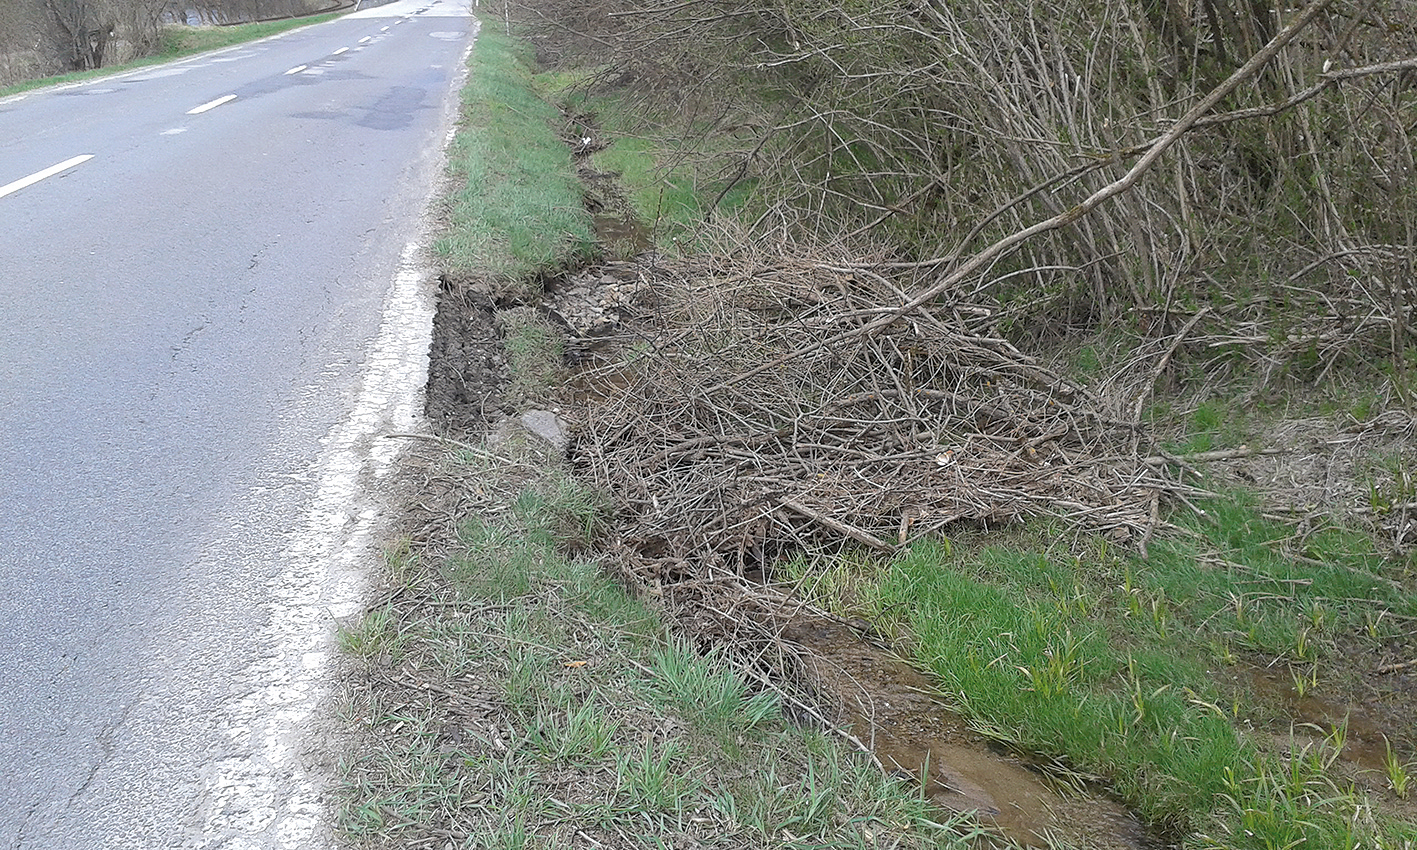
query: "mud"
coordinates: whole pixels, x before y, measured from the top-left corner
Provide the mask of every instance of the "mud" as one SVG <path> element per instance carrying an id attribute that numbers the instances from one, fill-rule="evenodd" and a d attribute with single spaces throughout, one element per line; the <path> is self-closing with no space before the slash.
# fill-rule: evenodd
<path id="1" fill-rule="evenodd" d="M 886 770 L 922 782 L 929 799 L 952 812 L 974 812 L 986 823 L 993 823 L 1005 837 L 1028 847 L 1048 847 L 1050 842 L 1099 850 L 1134 850 L 1163 847 L 1126 808 L 1092 789 L 1052 778 L 1023 759 L 998 750 L 937 698 L 929 678 L 883 649 L 860 639 L 852 628 L 834 621 L 799 617 L 784 625 L 782 638 L 807 650 L 813 682 L 822 701 L 835 704 L 839 721 L 849 725 L 855 737 L 869 747 Z"/>
<path id="2" fill-rule="evenodd" d="M 1389 814 L 1409 820 L 1417 817 L 1417 796 L 1397 797 L 1388 781 L 1387 762 L 1389 747 L 1398 762 L 1410 766 L 1417 763 L 1412 744 L 1415 729 L 1410 712 L 1402 712 L 1408 697 L 1399 690 L 1395 700 L 1381 698 L 1395 694 L 1375 694 L 1369 699 L 1356 698 L 1351 694 L 1308 690 L 1301 694 L 1288 671 L 1258 666 L 1238 667 L 1231 677 L 1231 684 L 1248 693 L 1280 719 L 1269 728 L 1269 737 L 1278 752 L 1296 756 L 1304 751 L 1321 752 L 1332 746 L 1334 729 L 1342 728 L 1343 746 L 1327 773 L 1339 785 L 1350 783 L 1367 792 L 1375 805 Z"/>
<path id="3" fill-rule="evenodd" d="M 1280 705 L 1283 712 L 1293 723 L 1324 735 L 1341 725 L 1345 726 L 1344 746 L 1338 757 L 1362 769 L 1383 773 L 1385 757 L 1391 733 L 1361 707 L 1308 692 L 1301 695 L 1287 673 L 1261 668 L 1243 670 L 1240 676 L 1260 698 Z"/>
<path id="4" fill-rule="evenodd" d="M 425 413 L 438 433 L 479 437 L 502 410 L 502 388 L 507 379 L 507 361 L 493 323 L 494 302 L 473 282 L 444 276 L 441 282 L 430 350 L 430 364 L 425 397 Z"/>

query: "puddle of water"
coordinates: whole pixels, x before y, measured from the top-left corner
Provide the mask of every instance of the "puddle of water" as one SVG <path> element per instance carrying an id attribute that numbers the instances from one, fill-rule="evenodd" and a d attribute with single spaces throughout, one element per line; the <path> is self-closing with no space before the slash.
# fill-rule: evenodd
<path id="1" fill-rule="evenodd" d="M 890 654 L 860 640 L 849 627 L 830 621 L 797 617 L 784 625 L 781 637 L 809 651 L 817 686 L 826 697 L 835 697 L 855 736 L 870 747 L 886 769 L 922 782 L 929 798 L 947 810 L 976 813 L 984 823 L 993 823 L 1007 838 L 1029 847 L 1047 847 L 1050 839 L 1094 850 L 1140 850 L 1162 845 L 1150 839 L 1141 823 L 1123 806 L 1094 792 L 1063 789 L 1019 759 L 993 752 L 985 740 L 932 696 L 933 686 L 926 676 Z"/>
<path id="2" fill-rule="evenodd" d="M 598 242 L 611 257 L 626 259 L 637 256 L 651 249 L 652 241 L 650 230 L 634 216 L 622 216 L 606 212 L 594 215 L 593 229 Z"/>
<path id="3" fill-rule="evenodd" d="M 1294 723 L 1316 726 L 1326 735 L 1346 721 L 1347 731 L 1339 758 L 1365 771 L 1374 771 L 1385 775 L 1385 760 L 1388 738 L 1387 731 L 1359 707 L 1326 699 L 1310 693 L 1300 694 L 1288 675 L 1275 670 L 1256 667 L 1244 672 L 1243 677 L 1257 694 L 1283 705 Z"/>

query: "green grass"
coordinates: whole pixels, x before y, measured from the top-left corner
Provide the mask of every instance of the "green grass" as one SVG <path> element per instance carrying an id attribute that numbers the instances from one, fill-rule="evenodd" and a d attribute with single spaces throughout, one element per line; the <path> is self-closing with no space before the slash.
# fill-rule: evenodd
<path id="1" fill-rule="evenodd" d="M 594 250 L 590 216 L 582 206 L 582 191 L 571 163 L 569 150 L 553 128 L 560 123 L 556 108 L 533 93 L 528 63 L 523 48 L 491 26 L 483 27 L 469 60 L 471 74 L 462 94 L 462 111 L 458 131 L 449 150 L 449 170 L 454 186 L 447 200 L 447 226 L 435 245 L 448 271 L 457 274 L 491 278 L 519 288 L 536 274 L 566 264 L 574 258 L 590 256 Z"/>
<path id="2" fill-rule="evenodd" d="M 1271 739 L 1248 730 L 1282 727 L 1289 720 L 1251 694 L 1238 665 L 1241 656 L 1291 672 L 1297 690 L 1316 688 L 1341 670 L 1337 638 L 1366 634 L 1376 642 L 1417 616 L 1417 591 L 1395 584 L 1366 536 L 1331 526 L 1296 542 L 1292 528 L 1264 518 L 1250 498 L 1238 494 L 1198 504 L 1205 514 L 1185 512 L 1174 519 L 1194 533 L 1194 539 L 1158 541 L 1145 563 L 1095 540 L 1081 557 L 1046 525 L 946 542 L 920 543 L 893 561 L 856 557 L 788 565 L 802 596 L 909 635 L 917 660 L 975 723 L 1021 749 L 1063 759 L 1075 769 L 1102 776 L 1141 816 L 1199 847 L 1278 848 L 1302 839 L 1311 847 L 1404 847 L 1413 827 L 1366 817 L 1372 803 L 1330 770 L 1337 746 L 1294 743 L 1289 750 L 1307 750 L 1302 758 L 1276 749 Z M 1196 423 L 1214 429 L 1220 419 Z"/>
<path id="3" fill-rule="evenodd" d="M 509 385 L 505 391 L 507 399 L 514 402 L 542 398 L 560 384 L 565 375 L 562 333 L 532 306 L 496 311 L 495 322 L 502 337 L 509 376 Z"/>
<path id="4" fill-rule="evenodd" d="M 649 229 L 653 239 L 660 247 L 669 247 L 677 240 L 681 245 L 692 239 L 716 199 L 718 212 L 730 214 L 745 208 L 757 183 L 752 174 L 729 185 L 738 172 L 742 143 L 703 126 L 685 127 L 667 115 L 646 115 L 643 104 L 616 93 L 586 94 L 587 74 L 545 70 L 536 77 L 536 86 L 550 100 L 559 103 L 566 114 L 579 117 L 572 124 L 572 132 L 591 138 L 600 149 L 588 156 L 589 167 L 596 172 L 611 175 L 633 214 Z"/>
<path id="5" fill-rule="evenodd" d="M 673 235 L 686 233 L 703 217 L 705 204 L 712 200 L 712 195 L 703 198 L 695 185 L 692 170 L 683 166 L 675 167 L 662 149 L 651 140 L 628 135 L 617 135 L 607 149 L 595 153 L 590 157 L 591 165 L 598 170 L 617 175 L 637 216 L 658 234 Z"/>
<path id="6" fill-rule="evenodd" d="M 181 25 L 169 25 L 162 29 L 158 58 L 171 59 L 225 47 L 273 35 L 310 24 L 321 23 L 339 18 L 343 13 L 329 13 L 303 18 L 226 26 L 212 26 L 196 27 Z"/>
<path id="7" fill-rule="evenodd" d="M 158 52 L 152 56 L 98 69 L 68 73 L 23 82 L 0 88 L 0 98 L 55 85 L 87 81 L 163 63 L 199 53 L 267 37 L 301 27 L 325 22 L 340 17 L 340 12 L 278 21 L 215 27 L 192 27 L 181 25 L 167 25 L 161 32 Z"/>
<path id="8" fill-rule="evenodd" d="M 466 480 L 483 487 L 522 487 L 495 517 L 468 518 L 446 557 L 401 552 L 389 560 L 386 599 L 344 632 L 344 647 L 358 671 L 348 713 L 364 731 L 364 744 L 344 763 L 340 827 L 353 846 L 555 847 L 576 846 L 768 848 L 885 847 L 971 848 L 975 829 L 958 817 L 941 824 L 909 784 L 884 776 L 871 762 L 836 737 L 797 727 L 785 719 L 774 695 L 754 692 L 726 661 L 697 654 L 652 611 L 592 565 L 565 558 L 554 548 L 583 527 L 591 498 L 554 467 L 515 483 L 516 467 L 489 467 L 466 459 L 448 458 Z"/>

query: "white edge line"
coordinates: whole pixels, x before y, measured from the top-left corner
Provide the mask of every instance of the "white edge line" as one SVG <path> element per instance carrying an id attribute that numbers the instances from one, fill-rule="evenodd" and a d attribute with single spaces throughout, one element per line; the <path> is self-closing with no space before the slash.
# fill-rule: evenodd
<path id="1" fill-rule="evenodd" d="M 299 65 L 290 69 L 283 74 L 286 75 L 291 75 L 299 73 L 307 69 L 309 67 L 306 65 Z"/>
<path id="2" fill-rule="evenodd" d="M 74 157 L 30 175 L 0 187 L 0 197 L 6 196 L 92 159 L 95 155 L 89 154 Z"/>
<path id="3" fill-rule="evenodd" d="M 229 94 L 209 102 L 188 110 L 187 114 L 192 115 L 200 114 L 215 108 L 221 105 L 236 99 L 237 95 L 233 94 Z"/>
<path id="4" fill-rule="evenodd" d="M 340 55 L 348 51 L 349 47 L 342 47 L 332 52 L 331 56 L 332 55 Z"/>

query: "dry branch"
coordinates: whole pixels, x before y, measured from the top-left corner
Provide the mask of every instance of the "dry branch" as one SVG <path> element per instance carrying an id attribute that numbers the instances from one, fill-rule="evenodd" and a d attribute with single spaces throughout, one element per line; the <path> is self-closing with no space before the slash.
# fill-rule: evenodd
<path id="1" fill-rule="evenodd" d="M 819 348 L 835 345 L 875 332 L 935 299 L 1004 254 L 1035 236 L 1076 222 L 1089 214 L 1104 202 L 1131 189 L 1145 172 L 1171 147 L 1220 101 L 1253 76 L 1313 21 L 1332 0 L 1314 0 L 1274 37 L 1269 43 L 1188 111 L 1169 130 L 1153 143 L 1125 175 L 1097 191 L 1077 205 L 1048 219 L 1008 235 L 975 254 L 936 283 L 924 289 L 891 313 L 861 327 L 816 341 L 801 349 L 780 356 L 710 389 L 714 392 L 770 369 L 778 367 Z"/>
<path id="2" fill-rule="evenodd" d="M 794 350 L 836 328 L 869 322 L 881 303 L 896 297 L 893 283 L 842 268 L 831 258 L 812 254 L 761 258 L 748 243 L 735 252 L 664 264 L 643 273 L 656 309 L 622 327 L 623 349 L 603 339 L 599 350 L 620 353 L 581 378 L 583 409 L 573 457 L 577 467 L 623 504 L 618 556 L 639 567 L 650 584 L 667 575 L 696 575 L 705 565 L 736 572 L 803 551 L 832 552 L 859 545 L 889 556 L 913 540 L 943 532 L 959 522 L 990 526 L 1050 515 L 1135 546 L 1157 527 L 1156 499 L 1182 487 L 1141 458 L 1135 446 L 1149 444 L 1141 427 L 1122 413 L 1125 401 L 1098 399 L 1000 339 L 924 312 L 843 348 L 807 352 L 793 369 L 769 370 L 714 394 L 705 390 L 782 350 Z"/>

